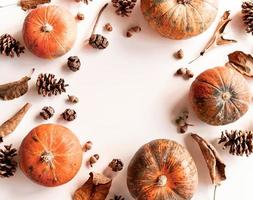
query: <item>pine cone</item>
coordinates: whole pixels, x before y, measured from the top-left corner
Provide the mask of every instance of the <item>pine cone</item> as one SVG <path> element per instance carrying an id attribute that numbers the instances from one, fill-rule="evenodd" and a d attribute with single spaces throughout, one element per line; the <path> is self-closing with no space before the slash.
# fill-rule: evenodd
<path id="1" fill-rule="evenodd" d="M 77 115 L 75 110 L 71 109 L 66 109 L 62 114 L 63 119 L 67 121 L 72 121 L 76 119 Z"/>
<path id="2" fill-rule="evenodd" d="M 253 35 L 253 1 L 251 0 L 249 1 L 243 2 L 242 7 L 243 20 L 245 25 L 246 25 L 246 32 L 248 33 L 252 33 Z"/>
<path id="3" fill-rule="evenodd" d="M 66 85 L 64 79 L 59 79 L 57 82 L 57 80 L 53 74 L 40 74 L 37 79 L 36 88 L 37 86 L 38 93 L 39 95 L 48 96 L 56 95 L 60 94 L 64 92 L 66 92 L 66 88 L 68 85 L 67 83 Z"/>
<path id="4" fill-rule="evenodd" d="M 68 60 L 67 64 L 70 70 L 74 72 L 78 71 L 80 68 L 81 64 L 80 59 L 76 56 L 70 56 L 68 59 Z"/>
<path id="5" fill-rule="evenodd" d="M 109 43 L 109 42 L 106 37 L 102 36 L 104 35 L 96 34 L 92 34 L 89 40 L 89 44 L 94 48 L 97 49 L 104 49 L 108 47 Z"/>
<path id="6" fill-rule="evenodd" d="M 253 151 L 253 133 L 252 131 L 246 132 L 240 131 L 234 130 L 236 131 L 232 131 L 229 133 L 228 131 L 222 132 L 221 138 L 220 138 L 218 143 L 224 143 L 224 145 L 223 149 L 226 149 L 228 146 L 229 148 L 229 153 L 233 155 L 242 156 L 244 155 L 249 156 Z"/>
<path id="7" fill-rule="evenodd" d="M 54 115 L 55 111 L 53 108 L 54 107 L 49 106 L 45 106 L 44 108 L 43 106 L 41 113 L 40 111 L 40 115 L 44 120 L 48 120 L 49 119 Z"/>
<path id="8" fill-rule="evenodd" d="M 15 55 L 15 54 L 19 57 L 21 53 L 24 53 L 25 47 L 21 46 L 20 42 L 19 42 L 14 38 L 11 35 L 7 34 L 2 34 L 4 35 L 0 36 L 0 53 L 7 56 L 14 57 Z"/>
<path id="9" fill-rule="evenodd" d="M 14 148 L 12 148 L 12 145 L 7 146 L 6 144 L 4 147 L 4 149 L 0 149 L 0 177 L 4 178 L 7 177 L 13 176 L 16 171 L 17 167 L 17 162 L 12 159 L 17 155 L 17 150 Z"/>
<path id="10" fill-rule="evenodd" d="M 112 0 L 113 5 L 116 9 L 116 11 L 115 11 L 117 15 L 121 15 L 122 17 L 126 16 L 128 17 L 131 13 L 136 4 L 137 0 Z"/>

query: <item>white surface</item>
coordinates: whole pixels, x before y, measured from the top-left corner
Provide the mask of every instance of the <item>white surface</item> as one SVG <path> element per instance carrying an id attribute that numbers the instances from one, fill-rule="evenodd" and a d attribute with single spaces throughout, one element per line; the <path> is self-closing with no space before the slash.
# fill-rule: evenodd
<path id="1" fill-rule="evenodd" d="M 173 139 L 187 147 L 196 162 L 199 172 L 199 183 L 198 190 L 193 199 L 198 200 L 208 200 L 212 199 L 213 190 L 205 163 L 199 149 L 189 136 L 177 134 L 173 121 L 178 113 L 187 106 L 187 97 L 191 81 L 185 81 L 179 77 L 173 77 L 174 72 L 180 67 L 185 66 L 187 62 L 196 56 L 213 32 L 219 18 L 227 8 L 231 10 L 233 19 L 227 30 L 229 36 L 238 40 L 238 44 L 216 48 L 189 67 L 194 71 L 195 75 L 211 67 L 222 65 L 227 61 L 227 54 L 236 50 L 242 50 L 246 52 L 253 52 L 252 37 L 244 32 L 240 16 L 240 10 L 241 0 L 220 0 L 219 14 L 215 22 L 208 31 L 197 37 L 184 41 L 174 41 L 163 38 L 151 29 L 143 19 L 138 4 L 130 18 L 122 18 L 114 14 L 114 8 L 110 5 L 103 15 L 96 31 L 107 36 L 110 42 L 108 49 L 101 51 L 97 51 L 88 47 L 83 43 L 89 34 L 91 25 L 99 8 L 103 5 L 101 1 L 95 0 L 87 6 L 81 6 L 72 0 L 54 0 L 55 4 L 59 3 L 69 8 L 74 15 L 80 10 L 85 13 L 86 19 L 78 24 L 78 39 L 73 49 L 66 55 L 55 60 L 42 60 L 27 52 L 19 58 L 13 59 L 1 56 L 0 61 L 0 79 L 1 83 L 18 79 L 22 76 L 28 74 L 34 66 L 36 71 L 30 84 L 30 89 L 28 94 L 14 101 L 0 102 L 0 122 L 4 122 L 9 117 L 26 102 L 30 102 L 34 105 L 20 125 L 1 145 L 12 143 L 18 148 L 23 138 L 33 127 L 45 122 L 36 117 L 43 105 L 51 105 L 56 109 L 56 116 L 48 122 L 64 124 L 75 132 L 83 143 L 88 140 L 92 140 L 95 145 L 92 150 L 84 155 L 85 162 L 92 153 L 100 153 L 101 159 L 93 169 L 89 169 L 84 164 L 78 175 L 66 185 L 55 188 L 46 188 L 35 184 L 25 177 L 19 169 L 14 177 L 0 180 L 0 200 L 71 200 L 71 196 L 77 187 L 86 181 L 90 170 L 102 172 L 110 161 L 114 158 L 121 158 L 127 166 L 130 159 L 139 147 L 152 139 L 163 138 Z M 244 200 L 252 200 L 253 158 L 239 158 L 231 156 L 216 145 L 216 140 L 220 135 L 220 130 L 231 129 L 240 129 L 253 130 L 252 119 L 253 111 L 251 107 L 245 116 L 233 124 L 222 127 L 215 127 L 204 124 L 191 113 L 190 120 L 195 126 L 188 130 L 196 132 L 215 144 L 227 164 L 227 179 L 217 191 L 217 199 Z M 37 95 L 34 86 L 37 76 L 41 72 L 54 73 L 59 77 L 63 77 L 70 85 L 66 93 L 77 95 L 80 99 L 80 103 L 74 106 L 65 104 L 66 94 L 51 98 L 43 98 Z M 23 20 L 26 14 L 19 8 L 0 9 L 0 34 L 7 33 L 12 34 L 23 42 L 21 34 Z M 109 198 L 115 193 L 120 194 L 131 200 L 126 184 L 126 166 L 123 172 L 115 177 Z M 74 73 L 66 69 L 65 63 L 69 55 L 78 55 L 83 63 L 80 71 Z M 63 122 L 57 118 L 68 106 L 77 109 L 78 117 L 74 122 L 68 123 Z M 126 29 L 132 25 L 141 25 L 143 31 L 129 39 L 124 36 Z M 184 61 L 178 61 L 173 58 L 172 54 L 180 48 L 184 50 L 186 55 Z M 103 32 L 102 27 L 107 22 L 111 23 L 114 29 L 111 33 Z"/>

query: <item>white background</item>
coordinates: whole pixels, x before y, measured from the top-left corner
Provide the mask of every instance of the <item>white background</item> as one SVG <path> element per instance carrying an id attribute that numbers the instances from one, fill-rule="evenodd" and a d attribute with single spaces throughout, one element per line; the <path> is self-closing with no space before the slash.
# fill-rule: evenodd
<path id="1" fill-rule="evenodd" d="M 92 24 L 99 8 L 104 4 L 100 1 L 95 0 L 86 6 L 77 3 L 73 0 L 55 0 L 54 3 L 67 7 L 75 15 L 79 10 L 85 13 L 86 19 L 78 24 L 78 38 L 73 49 L 66 56 L 53 60 L 42 60 L 27 52 L 19 58 L 12 59 L 0 55 L 0 83 L 16 80 L 29 73 L 33 67 L 37 68 L 33 78 L 29 83 L 30 87 L 29 93 L 21 98 L 11 101 L 0 101 L 0 123 L 4 121 L 11 116 L 26 102 L 30 102 L 34 105 L 15 132 L 5 139 L 1 146 L 11 143 L 18 148 L 24 136 L 34 127 L 44 122 L 37 116 L 43 106 L 50 105 L 56 109 L 56 115 L 48 122 L 64 124 L 75 132 L 82 143 L 91 140 L 94 144 L 93 150 L 84 155 L 84 163 L 78 175 L 68 184 L 54 188 L 46 188 L 35 184 L 25 177 L 20 170 L 11 179 L 0 179 L 0 200 L 71 200 L 72 195 L 76 188 L 86 181 L 89 171 L 102 172 L 113 158 L 119 158 L 123 160 L 126 167 L 133 155 L 140 146 L 151 140 L 159 138 L 173 139 L 187 147 L 195 160 L 199 173 L 199 186 L 193 200 L 212 200 L 213 189 L 206 166 L 199 149 L 187 134 L 181 135 L 176 132 L 176 128 L 173 122 L 178 113 L 187 106 L 188 101 L 187 97 L 192 80 L 186 81 L 179 77 L 173 77 L 174 72 L 180 67 L 185 66 L 187 62 L 196 56 L 212 34 L 220 17 L 226 9 L 231 10 L 233 20 L 226 30 L 227 36 L 238 40 L 237 44 L 215 48 L 198 61 L 188 67 L 194 71 L 195 75 L 209 68 L 224 64 L 227 60 L 227 54 L 236 50 L 241 50 L 251 53 L 253 49 L 252 36 L 245 33 L 240 16 L 241 0 L 220 0 L 219 14 L 214 24 L 203 34 L 197 37 L 183 41 L 175 41 L 163 38 L 151 29 L 144 20 L 138 4 L 130 18 L 122 18 L 114 13 L 114 9 L 111 5 L 106 9 L 96 31 L 102 33 L 110 40 L 110 46 L 105 51 L 98 51 L 90 48 L 84 43 L 90 32 Z M 188 130 L 195 132 L 206 138 L 216 146 L 227 164 L 227 179 L 217 191 L 217 200 L 227 199 L 234 200 L 252 200 L 253 158 L 240 158 L 231 156 L 217 145 L 217 140 L 222 130 L 231 129 L 253 130 L 253 111 L 251 107 L 247 114 L 239 120 L 231 125 L 220 127 L 209 126 L 200 121 L 191 113 L 189 121 L 196 125 Z M 66 94 L 57 97 L 45 98 L 38 96 L 34 87 L 37 76 L 40 72 L 47 73 L 54 73 L 59 77 L 63 77 L 70 86 L 67 90 L 67 94 L 74 94 L 80 98 L 80 103 L 74 106 L 65 103 Z M 0 34 L 9 33 L 13 35 L 23 43 L 21 32 L 23 21 L 27 13 L 23 12 L 20 8 L 12 7 L 0 10 Z M 126 168 L 114 178 L 109 198 L 116 194 L 120 194 L 128 199 L 132 199 L 127 189 L 126 182 Z M 66 60 L 71 55 L 78 55 L 82 61 L 82 66 L 80 71 L 73 73 L 66 68 Z M 76 109 L 78 113 L 78 117 L 74 122 L 66 123 L 59 119 L 59 115 L 68 107 Z M 98 153 L 101 158 L 92 170 L 85 167 L 85 162 L 92 153 Z M 126 30 L 133 25 L 140 25 L 143 30 L 129 39 L 125 37 Z M 181 61 L 174 60 L 172 54 L 181 48 L 185 51 L 185 59 Z M 102 27 L 107 21 L 111 23 L 114 29 L 112 33 L 104 32 Z M 252 84 L 251 80 L 247 81 Z"/>

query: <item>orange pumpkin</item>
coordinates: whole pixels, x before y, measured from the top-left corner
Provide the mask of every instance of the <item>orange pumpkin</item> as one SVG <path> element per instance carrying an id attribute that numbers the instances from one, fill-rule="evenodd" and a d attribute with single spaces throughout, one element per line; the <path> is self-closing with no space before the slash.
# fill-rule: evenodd
<path id="1" fill-rule="evenodd" d="M 150 142 L 141 147 L 133 157 L 128 167 L 127 176 L 127 182 L 128 188 L 131 194 L 135 199 L 140 200 L 186 200 L 191 199 L 197 187 L 198 181 L 198 175 L 196 166 L 192 158 L 186 149 L 181 145 L 171 140 L 159 139 Z"/>
<path id="2" fill-rule="evenodd" d="M 65 9 L 61 7 L 57 6 L 44 6 L 39 8 L 38 8 L 31 11 L 26 18 L 23 25 L 23 36 L 26 47 L 34 54 L 39 57 L 44 58 L 55 58 L 63 55 L 69 51 L 72 47 L 76 39 L 77 31 L 77 25 L 74 17 Z"/>
<path id="3" fill-rule="evenodd" d="M 216 68 L 209 69 L 200 74 L 191 85 L 190 94 L 190 101 L 193 109 L 197 116 L 203 121 L 211 125 L 223 125 L 231 123 L 237 120 L 245 114 L 248 110 L 251 98 L 250 91 L 249 87 L 244 77 L 234 69 L 227 67 L 214 67 Z"/>
<path id="4" fill-rule="evenodd" d="M 218 5 L 217 0 L 141 0 L 141 9 L 144 16 L 151 26 L 162 35 L 169 38 L 174 39 L 185 39 L 194 36 L 198 35 L 203 32 L 211 25 L 215 18 L 217 14 L 218 9 Z"/>
<path id="5" fill-rule="evenodd" d="M 37 127 L 32 130 L 24 139 L 22 143 L 19 151 L 20 161 L 20 167 L 24 174 L 31 179 L 36 182 L 42 185 L 51 187 L 61 185 L 71 180 L 76 174 L 79 170 L 82 162 L 82 151 L 80 143 L 77 137 L 68 129 L 60 125 L 52 124 L 45 124 Z"/>

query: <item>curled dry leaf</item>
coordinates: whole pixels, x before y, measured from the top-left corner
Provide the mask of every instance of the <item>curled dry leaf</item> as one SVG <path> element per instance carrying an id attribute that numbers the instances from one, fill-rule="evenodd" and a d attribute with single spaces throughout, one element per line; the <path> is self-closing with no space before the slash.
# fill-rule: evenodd
<path id="1" fill-rule="evenodd" d="M 88 175 L 90 175 L 89 179 L 78 189 L 75 191 L 74 195 L 73 200 L 105 200 L 109 192 L 112 182 L 112 180 L 104 176 L 104 175 L 92 172 Z"/>
<path id="2" fill-rule="evenodd" d="M 225 12 L 221 18 L 221 19 L 218 24 L 213 35 L 202 51 L 201 51 L 199 56 L 195 59 L 190 62 L 191 63 L 198 59 L 198 58 L 202 56 L 211 48 L 215 46 L 218 46 L 228 44 L 235 43 L 238 41 L 231 39 L 225 39 L 224 36 L 224 31 L 229 22 L 233 20 L 230 17 L 229 19 L 230 13 L 230 11 L 225 11 Z"/>
<path id="3" fill-rule="evenodd" d="M 32 9 L 35 9 L 38 5 L 42 4 L 49 3 L 52 1 L 50 0 L 21 0 L 20 3 L 21 8 L 25 11 Z"/>
<path id="4" fill-rule="evenodd" d="M 30 109 L 31 105 L 30 103 L 26 103 L 15 115 L 5 122 L 0 126 L 0 137 L 2 138 L 8 135 L 14 131 L 21 121 L 29 109 Z"/>
<path id="5" fill-rule="evenodd" d="M 220 185 L 221 181 L 222 181 L 226 180 L 225 169 L 226 166 L 222 160 L 219 156 L 215 148 L 209 143 L 203 139 L 203 138 L 196 134 L 191 134 L 192 138 L 197 142 L 201 150 L 206 162 L 212 182 L 215 185 Z"/>
<path id="6" fill-rule="evenodd" d="M 29 76 L 24 76 L 26 77 L 22 77 L 20 80 L 8 83 L 1 85 L 0 86 L 0 98 L 3 100 L 11 100 L 19 97 L 27 93 L 28 89 L 28 81 L 32 78 Z M 33 70 L 32 73 L 34 70 L 33 68 Z"/>
<path id="7" fill-rule="evenodd" d="M 238 71 L 242 74 L 247 76 L 249 77 L 253 77 L 253 57 L 249 54 L 247 54 L 241 51 L 236 51 L 228 55 L 229 61 L 227 64 L 227 65 L 232 67 Z"/>

